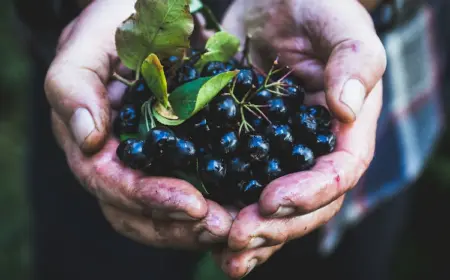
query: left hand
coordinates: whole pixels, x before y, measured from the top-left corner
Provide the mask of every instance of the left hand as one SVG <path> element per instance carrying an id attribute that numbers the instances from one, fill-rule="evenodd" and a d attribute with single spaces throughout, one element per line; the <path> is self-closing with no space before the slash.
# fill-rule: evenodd
<path id="1" fill-rule="evenodd" d="M 382 78 L 386 65 L 385 51 L 374 29 L 371 18 L 363 6 L 355 0 L 332 1 L 328 0 L 236 0 L 224 19 L 224 26 L 227 31 L 244 38 L 246 33 L 252 29 L 252 25 L 259 27 L 252 35 L 252 53 L 253 61 L 260 65 L 264 63 L 260 58 L 266 58 L 270 55 L 279 55 L 281 63 L 292 67 L 297 75 L 303 80 L 308 91 L 316 93 L 308 96 L 307 103 L 326 105 L 336 118 L 333 128 L 337 136 L 337 146 L 333 153 L 319 158 L 312 170 L 288 175 L 274 181 L 265 188 L 258 204 L 251 205 L 241 210 L 233 223 L 228 241 L 228 248 L 216 255 L 222 269 L 233 278 L 239 278 L 249 273 L 255 266 L 264 262 L 287 241 L 302 237 L 326 223 L 340 210 L 346 192 L 353 188 L 368 167 L 374 155 L 377 121 L 381 110 L 382 100 Z"/>

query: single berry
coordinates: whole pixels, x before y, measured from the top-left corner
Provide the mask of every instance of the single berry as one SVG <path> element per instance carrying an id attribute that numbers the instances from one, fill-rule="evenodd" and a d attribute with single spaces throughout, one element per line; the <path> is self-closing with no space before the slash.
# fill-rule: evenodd
<path id="1" fill-rule="evenodd" d="M 310 169 L 314 164 L 315 163 L 314 154 L 312 150 L 306 146 L 302 144 L 298 144 L 293 147 L 293 148 L 290 156 L 289 165 L 292 169 L 292 171 L 296 172 L 297 171 L 302 171 Z"/>
<path id="2" fill-rule="evenodd" d="M 312 148 L 315 155 L 317 157 L 328 154 L 334 151 L 336 144 L 336 136 L 331 132 L 323 132 L 316 134 L 316 139 L 314 143 L 310 143 L 312 144 Z"/>
<path id="3" fill-rule="evenodd" d="M 238 62 L 234 59 L 230 59 L 225 65 L 225 70 L 228 71 L 232 71 L 236 69 L 238 64 Z"/>
<path id="4" fill-rule="evenodd" d="M 264 75 L 258 74 L 257 75 L 257 88 L 258 88 L 262 87 L 265 83 L 266 77 L 262 76 Z"/>
<path id="5" fill-rule="evenodd" d="M 253 95 L 250 101 L 252 104 L 259 105 L 266 105 L 271 100 L 273 96 L 272 93 L 267 90 L 261 90 L 257 92 Z"/>
<path id="6" fill-rule="evenodd" d="M 249 205 L 257 202 L 264 188 L 264 184 L 263 186 L 258 180 L 254 179 L 250 180 L 246 180 L 242 181 L 238 184 L 238 186 L 240 190 L 240 199 L 244 204 Z"/>
<path id="7" fill-rule="evenodd" d="M 275 124 L 273 125 L 269 125 L 266 130 L 266 134 L 270 142 L 271 150 L 280 154 L 288 153 L 292 149 L 294 141 L 294 137 L 293 137 L 291 129 L 288 125 L 282 124 Z"/>
<path id="8" fill-rule="evenodd" d="M 293 117 L 293 123 L 292 128 L 296 136 L 300 137 L 304 139 L 304 141 L 308 141 L 311 139 L 313 139 L 317 131 L 317 120 L 314 115 L 311 114 L 307 112 L 302 111 L 298 111 Z"/>
<path id="9" fill-rule="evenodd" d="M 239 181 L 243 180 L 247 180 L 251 178 L 252 174 L 251 164 L 242 158 L 237 156 L 229 160 L 228 165 L 228 175 L 229 181 L 236 183 Z"/>
<path id="10" fill-rule="evenodd" d="M 119 159 L 119 160 L 123 161 L 125 152 L 125 148 L 138 140 L 134 139 L 135 138 L 129 138 L 125 140 L 121 142 L 120 142 L 116 150 L 116 154 Z"/>
<path id="11" fill-rule="evenodd" d="M 254 86 L 256 88 L 257 83 L 257 78 L 255 72 L 251 69 L 245 68 L 240 70 L 238 74 L 236 76 L 235 81 L 234 94 L 238 99 L 242 99 Z M 231 81 L 233 84 L 234 80 Z"/>
<path id="12" fill-rule="evenodd" d="M 148 162 L 146 157 L 143 152 L 144 141 L 135 139 L 132 140 L 130 139 L 125 141 L 127 142 L 126 143 L 124 147 L 122 156 L 122 160 L 124 163 L 126 165 L 133 169 L 141 169 L 145 167 L 149 162 Z"/>
<path id="13" fill-rule="evenodd" d="M 286 123 L 289 117 L 289 111 L 284 99 L 280 97 L 276 97 L 268 101 L 267 117 L 272 121 L 270 122 L 279 123 Z"/>
<path id="14" fill-rule="evenodd" d="M 166 127 L 155 127 L 150 130 L 147 135 L 144 146 L 144 153 L 147 157 L 147 158 L 151 160 L 158 157 L 162 156 L 165 152 L 170 150 L 176 146 L 176 137 L 173 131 Z"/>
<path id="15" fill-rule="evenodd" d="M 138 132 L 139 120 L 140 115 L 139 112 L 134 105 L 129 104 L 122 107 L 122 108 L 119 112 L 119 114 L 115 120 L 114 123 L 114 133 L 118 136 L 119 136 L 124 133 L 136 133 Z"/>
<path id="16" fill-rule="evenodd" d="M 195 162 L 196 158 L 196 151 L 195 147 L 193 143 L 187 140 L 177 138 L 176 141 L 175 146 L 169 150 L 167 155 L 164 159 L 168 166 L 178 167 L 186 167 L 191 165 Z"/>
<path id="17" fill-rule="evenodd" d="M 217 135 L 220 137 L 217 137 L 212 146 L 214 151 L 216 151 L 222 155 L 223 156 L 227 156 L 232 154 L 238 149 L 239 145 L 239 141 L 237 133 L 234 131 L 227 131 L 227 132 Z"/>
<path id="18" fill-rule="evenodd" d="M 134 105 L 136 109 L 137 108 L 140 108 L 143 103 L 151 98 L 153 95 L 151 91 L 148 87 L 144 79 L 140 79 L 140 80 L 136 82 L 133 86 L 128 89 L 122 98 L 122 103 L 128 105 Z"/>
<path id="19" fill-rule="evenodd" d="M 233 125 L 237 123 L 239 117 L 238 112 L 238 105 L 235 101 L 232 96 L 217 96 L 210 104 L 209 117 L 213 123 L 217 126 L 221 126 Z"/>
<path id="20" fill-rule="evenodd" d="M 324 106 L 320 105 L 313 105 L 315 106 L 311 106 L 307 107 L 306 111 L 308 112 L 316 118 L 316 121 L 319 129 L 325 130 L 330 128 L 332 119 L 330 112 Z"/>
<path id="21" fill-rule="evenodd" d="M 268 140 L 263 136 L 259 134 L 253 133 L 249 135 L 247 135 L 246 148 L 246 152 L 251 161 L 260 162 L 264 160 L 269 156 L 270 150 L 270 145 Z"/>
<path id="22" fill-rule="evenodd" d="M 181 66 L 176 75 L 176 79 L 177 85 L 181 85 L 185 83 L 187 83 L 194 80 L 199 77 L 199 74 L 195 68 L 195 67 L 192 66 L 188 64 L 185 64 Z"/>
<path id="23" fill-rule="evenodd" d="M 211 61 L 213 62 L 208 62 L 204 67 L 201 73 L 201 76 L 204 77 L 215 76 L 219 74 L 227 71 L 224 63 L 217 61 Z"/>
<path id="24" fill-rule="evenodd" d="M 199 161 L 199 175 L 202 181 L 208 192 L 213 193 L 221 193 L 227 173 L 227 168 L 226 164 L 223 159 L 209 155 L 207 155 Z"/>
<path id="25" fill-rule="evenodd" d="M 293 102 L 293 104 L 289 103 L 292 105 L 298 105 L 303 103 L 304 101 L 305 96 L 305 92 L 300 88 L 296 86 L 291 86 L 287 87 L 283 93 L 284 93 L 289 102 Z"/>
<path id="26" fill-rule="evenodd" d="M 264 163 L 258 173 L 260 179 L 262 183 L 267 184 L 268 184 L 274 180 L 283 176 L 287 174 L 283 168 L 282 169 L 282 164 L 280 160 L 276 158 L 271 158 L 264 162 Z"/>

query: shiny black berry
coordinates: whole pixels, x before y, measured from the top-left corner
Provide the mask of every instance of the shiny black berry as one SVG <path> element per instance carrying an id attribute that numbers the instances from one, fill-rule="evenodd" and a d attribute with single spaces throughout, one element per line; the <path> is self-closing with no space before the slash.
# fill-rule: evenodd
<path id="1" fill-rule="evenodd" d="M 313 105 L 315 106 L 311 106 L 307 107 L 306 111 L 317 119 L 316 120 L 319 129 L 324 130 L 329 129 L 331 126 L 332 117 L 329 111 L 324 106 L 320 105 Z"/>
<path id="2" fill-rule="evenodd" d="M 259 134 L 251 133 L 253 134 L 247 135 L 246 136 L 247 140 L 246 141 L 245 151 L 247 155 L 251 161 L 260 162 L 264 160 L 269 156 L 270 150 L 270 145 L 268 140 L 263 136 Z"/>
<path id="3" fill-rule="evenodd" d="M 143 152 L 144 141 L 135 139 L 131 139 L 124 141 L 126 142 L 124 146 L 123 147 L 122 156 L 122 160 L 124 164 L 133 169 L 140 169 L 144 168 L 147 164 L 148 162 L 146 157 Z"/>
<path id="4" fill-rule="evenodd" d="M 238 181 L 245 180 L 249 180 L 252 176 L 252 170 L 250 162 L 246 161 L 244 158 L 237 156 L 232 158 L 231 158 L 228 163 L 228 173 L 227 175 L 229 180 L 233 183 L 237 183 Z"/>
<path id="5" fill-rule="evenodd" d="M 238 99 L 242 99 L 246 94 L 248 92 L 254 87 L 256 88 L 258 81 L 257 82 L 257 77 L 255 73 L 252 69 L 241 69 L 237 75 L 236 74 L 235 83 L 234 94 Z"/>
<path id="6" fill-rule="evenodd" d="M 136 133 L 138 132 L 139 120 L 140 115 L 138 110 L 137 109 L 134 105 L 129 104 L 122 107 L 122 108 L 119 112 L 119 114 L 116 118 L 114 122 L 114 132 L 116 136 L 120 136 L 121 134 L 128 133 Z"/>
<path id="7" fill-rule="evenodd" d="M 220 155 L 224 156 L 228 156 L 236 152 L 239 146 L 239 141 L 238 137 L 237 132 L 233 131 L 226 131 L 226 132 L 219 134 L 218 137 L 213 137 L 216 139 L 215 140 L 212 146 L 214 151 L 218 152 Z"/>
<path id="8" fill-rule="evenodd" d="M 242 181 L 238 184 L 239 190 L 240 188 L 240 193 L 239 197 L 241 202 L 247 205 L 249 205 L 257 202 L 264 188 L 264 185 L 259 182 L 259 181 L 255 179 L 250 179 L 252 180 L 246 180 Z"/>
<path id="9" fill-rule="evenodd" d="M 210 103 L 209 110 L 209 118 L 215 125 L 219 126 L 223 126 L 232 125 L 238 122 L 239 116 L 238 104 L 235 101 L 232 96 L 218 96 Z"/>
<path id="10" fill-rule="evenodd" d="M 201 76 L 204 77 L 215 76 L 219 74 L 227 71 L 226 68 L 225 64 L 222 62 L 215 61 L 211 62 L 208 62 L 204 67 L 201 73 Z"/>
<path id="11" fill-rule="evenodd" d="M 227 173 L 227 168 L 226 164 L 223 159 L 209 155 L 207 155 L 199 161 L 199 175 L 203 183 L 209 192 L 214 193 L 220 193 L 222 188 L 223 188 Z"/>
<path id="12" fill-rule="evenodd" d="M 177 85 L 181 85 L 188 82 L 193 81 L 193 80 L 198 78 L 199 76 L 199 74 L 197 70 L 192 66 L 188 64 L 185 64 L 181 66 L 176 75 L 176 81 Z"/>
<path id="13" fill-rule="evenodd" d="M 259 105 L 266 105 L 272 99 L 273 95 L 272 93 L 267 90 L 260 90 L 253 95 L 250 101 L 251 101 L 252 104 Z"/>
<path id="14" fill-rule="evenodd" d="M 272 152 L 280 154 L 289 153 L 293 147 L 294 139 L 291 129 L 288 125 L 284 124 L 275 124 L 273 125 L 269 125 L 266 130 L 266 135 L 270 142 Z"/>
<path id="15" fill-rule="evenodd" d="M 237 69 L 238 62 L 234 59 L 232 59 L 228 61 L 225 65 L 225 70 L 228 71 L 232 71 L 236 69 Z"/>
<path id="16" fill-rule="evenodd" d="M 122 98 L 122 103 L 128 105 L 132 105 L 136 107 L 136 108 L 140 108 L 143 103 L 151 98 L 153 95 L 151 91 L 148 87 L 144 79 L 140 79 L 138 82 L 128 89 Z"/>
<path id="17" fill-rule="evenodd" d="M 262 76 L 264 75 L 258 74 L 257 75 L 257 88 L 258 88 L 262 87 L 265 83 L 266 77 Z"/>
<path id="18" fill-rule="evenodd" d="M 125 148 L 133 143 L 137 141 L 137 140 L 133 138 L 130 138 L 125 140 L 121 142 L 120 142 L 116 150 L 116 154 L 119 159 L 119 160 L 123 161 L 125 152 Z"/>
<path id="19" fill-rule="evenodd" d="M 285 88 L 284 92 L 283 92 L 291 105 L 298 105 L 303 103 L 304 101 L 305 96 L 305 92 L 300 88 L 296 86 L 290 86 L 286 88 Z"/>
<path id="20" fill-rule="evenodd" d="M 297 137 L 301 137 L 305 141 L 309 141 L 309 140 L 314 138 L 318 128 L 317 121 L 316 117 L 308 112 L 303 111 L 299 111 L 294 115 L 292 120 L 293 122 L 292 128 Z"/>
<path id="21" fill-rule="evenodd" d="M 274 180 L 283 176 L 287 174 L 283 168 L 282 166 L 282 162 L 277 158 L 271 158 L 264 162 L 264 163 L 258 173 L 258 177 L 262 183 L 267 184 L 268 184 Z"/>
<path id="22" fill-rule="evenodd" d="M 176 142 L 174 147 L 170 149 L 164 159 L 168 166 L 172 166 L 178 168 L 191 166 L 196 160 L 196 149 L 193 143 L 187 140 L 178 138 L 177 137 Z"/>
<path id="23" fill-rule="evenodd" d="M 302 144 L 298 144 L 294 146 L 290 155 L 288 164 L 292 172 L 308 170 L 309 169 L 314 165 L 315 161 L 314 154 L 312 150 L 306 146 Z"/>
<path id="24" fill-rule="evenodd" d="M 276 97 L 268 101 L 267 115 L 271 122 L 276 123 L 286 123 L 289 117 L 289 112 L 288 107 L 284 99 L 280 97 Z"/>
<path id="25" fill-rule="evenodd" d="M 146 138 L 143 151 L 145 155 L 146 155 L 148 159 L 153 159 L 162 156 L 165 152 L 170 150 L 176 146 L 176 137 L 173 131 L 166 127 L 155 127 L 150 130 L 147 135 Z"/>
<path id="26" fill-rule="evenodd" d="M 316 137 L 314 143 L 311 143 L 314 154 L 317 157 L 328 154 L 334 151 L 336 144 L 336 136 L 331 132 L 321 132 L 316 135 Z"/>

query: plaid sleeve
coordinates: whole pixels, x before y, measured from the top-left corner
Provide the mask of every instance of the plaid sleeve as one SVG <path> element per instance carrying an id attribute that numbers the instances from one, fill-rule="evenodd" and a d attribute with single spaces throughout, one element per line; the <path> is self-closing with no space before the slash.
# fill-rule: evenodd
<path id="1" fill-rule="evenodd" d="M 384 35 L 380 36 L 385 46 L 388 58 L 388 65 L 383 80 L 384 87 L 383 98 L 383 108 L 378 122 L 375 155 L 371 165 L 356 187 L 348 193 L 346 200 L 340 212 L 324 228 L 324 234 L 320 250 L 324 254 L 331 253 L 339 241 L 340 237 L 348 227 L 354 225 L 368 213 L 382 202 L 397 194 L 417 179 L 424 167 L 441 133 L 443 126 L 443 114 L 441 106 L 439 73 L 441 68 L 434 43 L 435 36 L 432 24 L 434 17 L 431 9 L 426 5 L 417 15 L 405 24 Z"/>

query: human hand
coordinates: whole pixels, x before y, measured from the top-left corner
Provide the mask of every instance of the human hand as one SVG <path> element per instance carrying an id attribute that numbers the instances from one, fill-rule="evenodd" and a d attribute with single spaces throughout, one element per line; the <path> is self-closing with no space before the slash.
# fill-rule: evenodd
<path id="1" fill-rule="evenodd" d="M 116 27 L 134 11 L 134 0 L 98 0 L 93 2 L 62 32 L 56 56 L 47 74 L 45 85 L 46 94 L 52 108 L 52 119 L 54 132 L 59 144 L 66 154 L 68 165 L 82 185 L 98 199 L 103 212 L 107 219 L 118 232 L 136 241 L 153 246 L 193 249 L 201 248 L 226 240 L 232 221 L 231 215 L 216 203 L 204 199 L 200 192 L 185 181 L 175 179 L 158 177 L 144 177 L 140 172 L 124 167 L 116 157 L 117 140 L 110 136 L 111 119 L 118 102 L 126 87 L 117 81 L 110 82 L 112 71 L 118 71 L 119 61 L 115 48 L 114 37 Z"/>
<path id="2" fill-rule="evenodd" d="M 242 209 L 233 223 L 228 241 L 229 248 L 219 252 L 216 256 L 223 270 L 233 278 L 239 278 L 251 271 L 254 266 L 264 262 L 287 241 L 304 236 L 330 220 L 340 209 L 346 192 L 355 186 L 373 159 L 377 123 L 382 103 L 382 84 L 381 79 L 386 67 L 385 51 L 375 31 L 370 16 L 361 4 L 354 0 L 331 1 L 327 0 L 237 0 L 227 13 L 223 24 L 226 30 L 235 34 L 242 38 L 249 32 L 251 36 L 251 53 L 253 62 L 259 66 L 274 61 L 266 58 L 279 55 L 280 63 L 291 66 L 311 94 L 306 98 L 308 104 L 321 104 L 327 106 L 336 118 L 333 128 L 337 136 L 337 146 L 333 153 L 319 158 L 312 170 L 288 175 L 274 181 L 265 188 L 258 203 Z"/>

